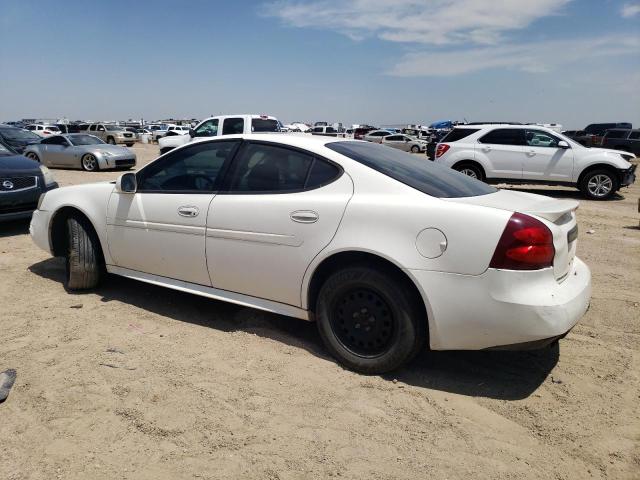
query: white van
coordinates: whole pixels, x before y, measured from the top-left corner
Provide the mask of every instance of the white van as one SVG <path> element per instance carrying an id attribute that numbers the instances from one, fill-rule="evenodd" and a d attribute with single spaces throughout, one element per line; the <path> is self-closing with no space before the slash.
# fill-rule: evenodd
<path id="1" fill-rule="evenodd" d="M 225 135 L 259 133 L 280 132 L 280 127 L 277 118 L 266 115 L 243 114 L 239 115 L 226 115 L 207 118 L 201 122 L 194 128 L 190 130 L 188 135 L 166 136 L 158 140 L 161 155 L 177 147 L 190 142 L 193 138 L 200 137 L 213 137 Z"/>

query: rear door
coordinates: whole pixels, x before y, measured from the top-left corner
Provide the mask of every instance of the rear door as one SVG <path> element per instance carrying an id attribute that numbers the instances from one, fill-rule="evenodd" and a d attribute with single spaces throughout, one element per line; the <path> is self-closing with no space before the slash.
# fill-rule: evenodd
<path id="1" fill-rule="evenodd" d="M 476 148 L 476 152 L 485 157 L 490 167 L 486 172 L 486 177 L 491 178 L 522 179 L 522 169 L 524 158 L 524 130 L 517 128 L 498 128 L 492 130 L 483 136 L 479 138 Z"/>
<path id="2" fill-rule="evenodd" d="M 338 166 L 309 152 L 270 142 L 244 142 L 234 161 L 223 190 L 213 200 L 207 220 L 206 248 L 208 268 L 213 287 L 297 306 L 300 306 L 302 278 L 312 260 L 333 238 L 353 190 L 352 180 Z"/>
<path id="3" fill-rule="evenodd" d="M 525 129 L 525 145 L 524 149 L 525 153 L 523 167 L 523 179 L 538 180 L 544 180 L 562 182 L 572 182 L 574 157 L 572 148 L 559 148 L 558 144 L 561 139 L 545 131 L 534 129 Z"/>

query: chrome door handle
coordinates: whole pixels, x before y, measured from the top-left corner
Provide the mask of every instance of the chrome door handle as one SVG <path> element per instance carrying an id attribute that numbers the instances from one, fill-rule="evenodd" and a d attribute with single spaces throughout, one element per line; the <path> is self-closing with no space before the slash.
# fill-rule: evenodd
<path id="1" fill-rule="evenodd" d="M 536 154 L 536 152 L 532 150 L 531 150 L 527 152 L 526 151 L 527 156 L 535 156 Z"/>
<path id="2" fill-rule="evenodd" d="M 491 151 L 492 148 L 490 146 L 486 146 L 481 149 L 486 152 Z"/>
<path id="3" fill-rule="evenodd" d="M 177 209 L 178 214 L 185 217 L 195 217 L 199 214 L 199 210 L 197 207 L 193 206 L 182 206 Z"/>
<path id="4" fill-rule="evenodd" d="M 319 220 L 319 216 L 316 212 L 308 210 L 302 210 L 298 211 L 291 212 L 290 216 L 291 220 L 300 223 L 314 223 Z"/>

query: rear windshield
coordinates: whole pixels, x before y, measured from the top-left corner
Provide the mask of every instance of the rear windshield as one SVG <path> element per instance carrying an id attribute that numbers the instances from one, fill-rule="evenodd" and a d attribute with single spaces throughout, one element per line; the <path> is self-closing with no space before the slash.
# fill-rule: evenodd
<path id="1" fill-rule="evenodd" d="M 443 142 L 454 142 L 462 139 L 467 137 L 472 134 L 478 131 L 480 129 L 460 128 L 455 128 L 439 141 Z"/>
<path id="2" fill-rule="evenodd" d="M 348 157 L 396 180 L 431 196 L 442 198 L 452 198 L 476 196 L 497 192 L 495 188 L 440 164 L 430 161 L 423 157 L 413 155 L 385 146 L 367 142 L 349 141 L 351 142 L 335 142 L 327 144 L 326 147 Z"/>
<path id="3" fill-rule="evenodd" d="M 252 132 L 256 133 L 257 132 L 278 132 L 279 128 L 277 120 L 270 119 L 266 119 L 254 118 L 251 123 L 252 127 Z"/>

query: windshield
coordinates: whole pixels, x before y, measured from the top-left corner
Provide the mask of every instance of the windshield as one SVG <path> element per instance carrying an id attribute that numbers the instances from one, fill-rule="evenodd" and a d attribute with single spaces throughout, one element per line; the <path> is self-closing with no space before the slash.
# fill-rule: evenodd
<path id="1" fill-rule="evenodd" d="M 119 131 L 124 130 L 122 127 L 113 125 L 105 125 L 106 130 L 109 131 Z"/>
<path id="2" fill-rule="evenodd" d="M 252 121 L 252 132 L 256 133 L 259 132 L 278 132 L 279 130 L 278 121 L 276 120 L 258 118 L 254 118 Z"/>
<path id="3" fill-rule="evenodd" d="M 396 180 L 431 196 L 442 198 L 452 198 L 476 196 L 494 193 L 497 189 L 440 164 L 401 151 L 377 144 L 366 142 L 351 141 L 328 143 L 326 147 L 348 157 Z"/>
<path id="4" fill-rule="evenodd" d="M 99 138 L 92 135 L 86 135 L 83 134 L 79 135 L 71 135 L 67 137 L 71 142 L 73 146 L 77 146 L 88 145 L 103 144 L 104 142 Z"/>
<path id="5" fill-rule="evenodd" d="M 42 139 L 39 136 L 27 130 L 19 129 L 17 128 L 5 127 L 0 129 L 0 133 L 5 139 L 9 140 L 31 142 L 38 142 Z"/>

